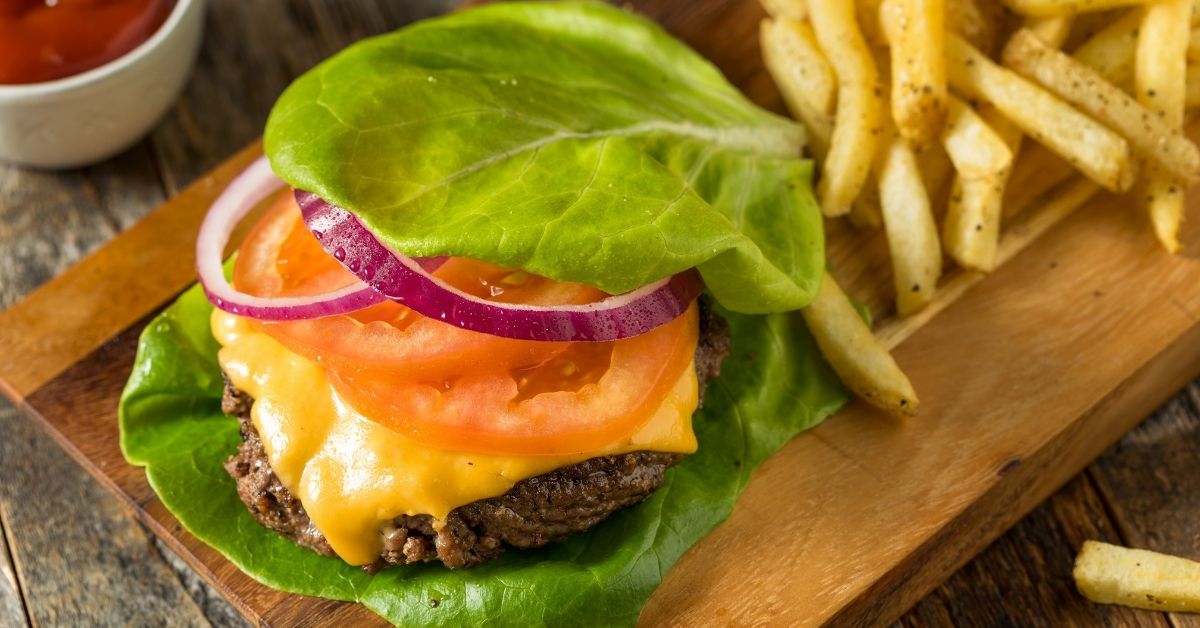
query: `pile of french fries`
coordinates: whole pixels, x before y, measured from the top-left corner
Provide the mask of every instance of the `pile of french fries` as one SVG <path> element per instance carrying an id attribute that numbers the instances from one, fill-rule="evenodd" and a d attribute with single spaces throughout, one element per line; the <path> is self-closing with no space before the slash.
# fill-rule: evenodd
<path id="1" fill-rule="evenodd" d="M 1052 192 L 1072 187 L 1077 205 L 1100 189 L 1120 194 L 1135 190 L 1157 238 L 1170 253 L 1178 252 L 1186 189 L 1200 178 L 1200 151 L 1183 133 L 1188 109 L 1200 106 L 1200 66 L 1187 67 L 1200 57 L 1200 0 L 762 0 L 769 17 L 762 22 L 760 38 L 764 60 L 792 115 L 808 127 L 810 152 L 818 163 L 817 198 L 826 217 L 846 216 L 856 228 L 884 230 L 890 253 L 898 315 L 909 316 L 929 306 L 943 278 L 945 257 L 965 270 L 989 273 L 1004 259 L 1003 223 Z M 845 325 L 808 311 L 805 316 L 826 357 L 851 388 L 863 398 L 898 415 L 915 412 L 916 398 L 899 368 L 846 375 L 859 367 L 833 358 L 853 345 L 860 351 L 887 353 L 881 343 L 869 344 L 858 328 L 851 337 Z M 846 295 L 823 290 L 817 299 Z"/>

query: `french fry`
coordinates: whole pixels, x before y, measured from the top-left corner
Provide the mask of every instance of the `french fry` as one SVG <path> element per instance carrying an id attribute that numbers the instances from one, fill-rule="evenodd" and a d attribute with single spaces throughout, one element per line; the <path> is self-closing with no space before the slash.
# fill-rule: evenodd
<path id="1" fill-rule="evenodd" d="M 1070 103 L 1121 134 L 1138 150 L 1175 176 L 1190 182 L 1200 179 L 1200 151 L 1181 131 L 1183 99 L 1178 98 L 1179 124 L 1175 124 L 1151 111 L 1118 87 L 1108 82 L 1098 73 L 1067 55 L 1048 46 L 1031 31 L 1022 28 L 1011 37 L 1003 53 L 1004 64 L 1047 88 Z M 1177 90 L 1184 82 L 1182 75 L 1176 83 Z"/>
<path id="2" fill-rule="evenodd" d="M 1004 4 L 1017 13 L 1025 16 L 1046 17 L 1062 16 L 1084 12 L 1102 11 L 1117 8 L 1150 4 L 1158 0 L 1003 0 Z"/>
<path id="3" fill-rule="evenodd" d="M 910 417 L 917 413 L 919 402 L 911 384 L 886 348 L 881 345 L 833 278 L 827 272 L 813 301 L 801 313 L 821 352 L 841 380 L 852 392 L 872 405 L 899 417 Z"/>
<path id="4" fill-rule="evenodd" d="M 920 309 L 932 299 L 942 270 L 942 253 L 928 195 L 912 149 L 903 138 L 889 133 L 889 138 L 881 155 L 877 172 L 883 222 L 891 257 L 898 314 L 907 315 Z"/>
<path id="5" fill-rule="evenodd" d="M 894 123 L 900 134 L 918 148 L 935 141 L 945 119 L 947 91 L 944 52 L 945 18 L 945 0 L 885 0 L 880 9 L 880 20 L 891 47 L 891 112 Z"/>
<path id="6" fill-rule="evenodd" d="M 871 162 L 879 147 L 879 136 L 884 120 L 882 89 L 874 61 L 858 27 L 853 2 L 843 1 L 809 0 L 808 8 L 812 25 L 821 48 L 833 67 L 838 80 L 837 112 L 829 151 L 825 161 L 817 192 L 825 216 L 845 216 L 867 179 Z"/>
<path id="7" fill-rule="evenodd" d="M 1136 56 L 1135 81 L 1138 100 L 1149 108 L 1163 122 L 1178 131 L 1182 131 L 1186 92 L 1186 53 L 1190 34 L 1189 23 L 1192 11 L 1192 0 L 1165 0 L 1145 9 L 1141 25 Z M 1159 240 L 1167 250 L 1173 253 L 1179 251 L 1178 231 L 1183 220 L 1185 207 L 1184 199 L 1185 181 L 1161 164 L 1152 164 L 1147 168 L 1145 190 L 1151 223 Z"/>
<path id="8" fill-rule="evenodd" d="M 837 95 L 837 78 L 821 51 L 810 26 L 806 23 L 787 19 L 767 19 L 760 24 L 760 42 L 765 65 L 779 89 L 790 112 L 808 128 L 809 144 L 817 161 L 823 161 L 827 154 L 833 130 Z"/>
<path id="9" fill-rule="evenodd" d="M 807 11 L 806 0 L 760 0 L 764 9 L 770 17 L 777 19 L 800 21 L 807 19 Z"/>
<path id="10" fill-rule="evenodd" d="M 1084 543 L 1074 565 L 1073 576 L 1080 593 L 1094 602 L 1120 605 L 1163 612 L 1200 612 L 1200 563 L 1182 558 L 1145 550 L 1127 548 L 1090 540 Z"/>
<path id="11" fill-rule="evenodd" d="M 1073 22 L 1073 16 L 1057 16 L 1053 17 L 1034 17 L 1026 18 L 1023 26 L 1033 32 L 1048 45 L 1054 48 L 1062 48 L 1067 39 L 1070 35 Z"/>
<path id="12" fill-rule="evenodd" d="M 951 34 L 947 36 L 948 75 L 951 86 L 969 96 L 989 101 L 1026 134 L 1057 152 L 1095 182 L 1112 191 L 1124 192 L 1131 186 L 1136 176 L 1136 166 L 1129 144 L 1125 139 L 1076 110 L 1044 89 L 993 62 L 960 37 Z"/>
<path id="13" fill-rule="evenodd" d="M 982 117 L 963 102 L 952 98 L 949 103 L 948 116 L 943 141 L 947 152 L 957 171 L 943 227 L 943 241 L 947 254 L 965 268 L 989 272 L 995 268 L 1001 214 L 1001 205 L 1013 158 L 1012 143 L 1018 142 L 1020 135 L 1013 128 L 1006 129 L 1011 137 L 1006 139 L 994 130 Z"/>

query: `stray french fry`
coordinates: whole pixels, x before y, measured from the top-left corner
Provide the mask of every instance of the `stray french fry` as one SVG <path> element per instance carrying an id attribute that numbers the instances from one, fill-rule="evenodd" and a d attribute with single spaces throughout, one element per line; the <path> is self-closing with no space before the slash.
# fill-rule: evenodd
<path id="1" fill-rule="evenodd" d="M 883 126 L 885 114 L 882 97 L 882 89 L 874 61 L 857 25 L 854 2 L 810 0 L 808 6 L 811 21 L 822 50 L 833 67 L 838 80 L 837 110 L 831 143 L 817 191 L 822 210 L 826 216 L 841 216 L 849 212 L 852 202 L 859 194 L 867 178 L 872 160 L 879 147 L 879 135 Z"/>
<path id="2" fill-rule="evenodd" d="M 806 0 L 762 0 L 762 5 L 769 16 L 776 19 L 783 19 L 795 21 L 801 21 L 807 19 L 807 13 Z"/>
<path id="3" fill-rule="evenodd" d="M 949 103 L 948 118 L 943 140 L 947 152 L 957 171 L 942 232 L 946 253 L 965 268 L 989 272 L 995 268 L 1003 196 L 1013 157 L 1011 144 L 991 127 L 982 117 L 964 103 L 952 98 Z M 1009 130 L 1012 142 L 1019 142 L 1019 133 Z"/>
<path id="4" fill-rule="evenodd" d="M 810 26 L 806 23 L 785 19 L 763 20 L 760 29 L 760 41 L 765 65 L 779 89 L 790 112 L 808 128 L 809 143 L 817 160 L 824 160 L 827 154 L 833 130 L 837 96 L 837 78 L 821 51 Z"/>
<path id="5" fill-rule="evenodd" d="M 872 405 L 901 418 L 916 415 L 919 403 L 911 384 L 886 348 L 881 345 L 832 276 L 826 273 L 814 300 L 801 311 L 807 325 L 823 355 L 844 384 L 857 395 Z"/>
<path id="6" fill-rule="evenodd" d="M 1151 4 L 1157 0 L 1003 0 L 1004 4 L 1014 11 L 1022 15 L 1040 17 L 1050 17 L 1067 15 L 1085 12 L 1092 12 L 1124 7 Z"/>
<path id="7" fill-rule="evenodd" d="M 1138 100 L 1149 108 L 1163 122 L 1178 131 L 1182 131 L 1186 92 L 1186 53 L 1190 34 L 1189 23 L 1192 11 L 1192 0 L 1164 0 L 1145 9 L 1140 29 L 1136 58 L 1135 83 Z M 1159 240 L 1167 250 L 1173 253 L 1182 248 L 1177 237 L 1184 216 L 1185 204 L 1184 199 L 1185 181 L 1160 164 L 1152 164 L 1147 169 L 1145 191 L 1152 225 Z"/>
<path id="8" fill-rule="evenodd" d="M 952 34 L 947 36 L 948 76 L 952 86 L 970 96 L 989 100 L 1010 120 L 1024 132 L 1061 155 L 1094 181 L 1111 191 L 1123 192 L 1129 189 L 1136 176 L 1136 166 L 1129 144 L 1125 139 L 1076 110 L 1044 89 L 993 62 L 960 37 Z"/>
<path id="9" fill-rule="evenodd" d="M 880 11 L 881 21 L 891 47 L 891 112 L 894 123 L 900 134 L 918 148 L 935 140 L 945 119 L 947 91 L 944 51 L 945 21 L 945 0 L 885 0 Z"/>
<path id="10" fill-rule="evenodd" d="M 891 136 L 880 156 L 878 171 L 879 189 L 884 228 L 891 256 L 898 311 L 902 316 L 917 311 L 932 299 L 942 270 L 942 253 L 928 196 L 914 153 L 905 140 L 898 136 Z"/>
<path id="11" fill-rule="evenodd" d="M 1084 543 L 1076 559 L 1073 574 L 1078 589 L 1086 597 L 1094 602 L 1120 605 L 1163 612 L 1200 612 L 1200 563 L 1182 558 L 1145 550 L 1127 548 L 1090 540 Z"/>
<path id="12" fill-rule="evenodd" d="M 1021 29 L 1011 37 L 1002 55 L 1005 65 L 1044 86 L 1067 101 L 1123 135 L 1138 150 L 1177 177 L 1191 181 L 1200 180 L 1200 151 L 1181 131 L 1183 100 L 1178 98 L 1179 124 L 1159 116 L 1085 65 L 1048 46 L 1029 30 Z M 1182 75 L 1177 82 L 1177 89 L 1183 85 Z"/>

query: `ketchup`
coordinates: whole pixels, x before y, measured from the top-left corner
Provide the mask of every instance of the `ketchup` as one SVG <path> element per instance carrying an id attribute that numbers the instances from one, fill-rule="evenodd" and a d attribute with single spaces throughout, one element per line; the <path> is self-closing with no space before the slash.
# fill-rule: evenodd
<path id="1" fill-rule="evenodd" d="M 175 0 L 0 0 L 0 84 L 23 84 L 43 82 L 78 74 L 102 65 L 129 52 L 151 37 L 166 19 Z"/>

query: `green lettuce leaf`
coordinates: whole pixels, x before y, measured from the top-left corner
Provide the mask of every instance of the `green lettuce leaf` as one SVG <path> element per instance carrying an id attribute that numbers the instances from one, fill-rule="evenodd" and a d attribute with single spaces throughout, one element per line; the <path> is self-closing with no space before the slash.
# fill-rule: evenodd
<path id="1" fill-rule="evenodd" d="M 807 305 L 818 286 L 824 262 L 822 222 L 808 185 L 811 165 L 801 158 L 803 127 L 756 107 L 722 77 L 715 67 L 647 19 L 601 3 L 538 3 L 499 3 L 429 21 L 356 44 L 302 76 L 287 89 L 271 113 L 263 141 L 274 171 L 289 183 L 352 211 L 387 245 L 413 256 L 456 255 L 480 259 L 554 278 L 591 284 L 611 293 L 622 293 L 696 266 L 715 297 L 725 308 L 744 313 L 783 312 Z"/>
<path id="2" fill-rule="evenodd" d="M 616 514 L 592 530 L 562 543 L 535 551 L 509 551 L 497 560 L 472 570 L 450 571 L 436 565 L 397 567 L 371 577 L 339 560 L 315 555 L 255 523 L 239 500 L 234 483 L 221 466 L 239 444 L 237 421 L 220 413 L 222 382 L 208 322 L 212 310 L 198 287 L 190 290 L 149 324 L 141 336 L 135 366 L 120 403 L 121 446 L 129 462 L 144 466 L 151 486 L 188 531 L 223 554 L 251 577 L 277 589 L 338 600 L 358 601 L 394 623 L 406 625 L 633 625 L 643 604 L 681 554 L 727 516 L 757 466 L 800 431 L 815 425 L 840 407 L 847 399 L 834 374 L 822 361 L 798 313 L 752 316 L 722 312 L 731 325 L 734 351 L 708 389 L 705 406 L 694 419 L 700 450 L 669 471 L 662 487 L 642 504 Z"/>

